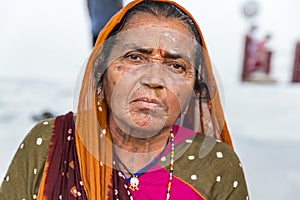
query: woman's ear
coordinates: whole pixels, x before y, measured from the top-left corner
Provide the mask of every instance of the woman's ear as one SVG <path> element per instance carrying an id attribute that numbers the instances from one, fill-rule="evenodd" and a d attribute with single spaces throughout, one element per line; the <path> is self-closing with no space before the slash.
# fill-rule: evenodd
<path id="1" fill-rule="evenodd" d="M 102 81 L 99 81 L 96 89 L 97 95 L 97 103 L 99 106 L 104 99 L 105 99 L 104 91 L 103 87 L 104 89 Z"/>

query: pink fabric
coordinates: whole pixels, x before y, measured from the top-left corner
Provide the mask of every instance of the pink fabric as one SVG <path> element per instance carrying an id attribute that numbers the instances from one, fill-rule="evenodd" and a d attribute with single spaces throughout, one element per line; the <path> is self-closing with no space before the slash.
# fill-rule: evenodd
<path id="1" fill-rule="evenodd" d="M 131 191 L 133 199 L 139 199 L 148 200 L 146 199 L 165 200 L 166 198 L 168 181 L 169 177 L 169 172 L 157 165 L 153 166 L 160 169 L 158 170 L 152 171 L 142 174 L 139 178 L 140 183 L 139 184 L 139 190 Z M 195 200 L 205 200 L 194 191 L 191 187 L 176 177 L 173 176 L 171 189 L 170 194 L 172 200 L 180 200 L 184 199 Z M 176 171 L 176 165 L 175 168 Z"/>
<path id="2" fill-rule="evenodd" d="M 139 190 L 130 191 L 134 199 L 144 199 L 142 200 L 152 199 L 159 200 L 166 199 L 167 192 L 167 188 L 169 177 L 169 171 L 156 164 L 150 168 L 147 172 L 139 176 Z M 195 200 L 205 200 L 196 192 L 195 192 L 193 188 L 182 181 L 178 178 L 173 175 L 172 184 L 170 194 L 172 200 L 180 200 L 184 199 Z M 173 132 L 175 136 L 175 146 L 189 138 L 193 135 L 198 134 L 189 129 L 179 126 L 174 125 L 173 128 Z M 165 152 L 162 154 L 165 155 L 169 152 L 170 148 L 170 142 L 167 146 Z M 174 169 L 176 172 L 176 163 Z M 128 182 L 128 188 L 130 185 Z"/>

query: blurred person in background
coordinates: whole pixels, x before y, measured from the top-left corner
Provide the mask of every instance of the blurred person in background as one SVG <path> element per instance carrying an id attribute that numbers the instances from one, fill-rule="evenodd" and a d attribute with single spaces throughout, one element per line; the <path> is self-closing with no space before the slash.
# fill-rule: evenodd
<path id="1" fill-rule="evenodd" d="M 261 83 L 274 83 L 277 81 L 270 76 L 272 54 L 273 54 L 272 50 L 269 46 L 269 42 L 271 38 L 271 34 L 267 34 L 261 39 L 257 38 L 256 33 L 258 27 L 254 25 L 250 29 L 249 33 L 246 35 L 245 42 L 244 57 L 242 75 L 242 81 L 254 82 Z"/>
<path id="2" fill-rule="evenodd" d="M 90 18 L 91 25 L 92 39 L 93 45 L 95 44 L 99 33 L 111 17 L 115 14 L 123 7 L 123 3 L 122 0 L 87 0 L 87 5 Z"/>
<path id="3" fill-rule="evenodd" d="M 300 41 L 298 41 L 295 46 L 294 62 L 293 65 L 292 82 L 295 83 L 299 83 L 300 81 Z"/>
<path id="4" fill-rule="evenodd" d="M 273 52 L 269 45 L 269 41 L 271 40 L 271 34 L 266 34 L 263 38 L 257 41 L 256 46 L 257 46 L 256 51 L 254 66 L 249 76 L 248 77 L 247 81 L 262 83 L 276 83 L 276 81 L 271 75 L 271 64 Z"/>
<path id="5" fill-rule="evenodd" d="M 257 38 L 256 33 L 258 28 L 256 25 L 252 25 L 250 28 L 249 32 L 247 33 L 245 38 L 244 53 L 244 57 L 242 73 L 242 81 L 246 81 L 248 78 L 251 72 L 254 71 L 255 67 L 257 52 Z"/>

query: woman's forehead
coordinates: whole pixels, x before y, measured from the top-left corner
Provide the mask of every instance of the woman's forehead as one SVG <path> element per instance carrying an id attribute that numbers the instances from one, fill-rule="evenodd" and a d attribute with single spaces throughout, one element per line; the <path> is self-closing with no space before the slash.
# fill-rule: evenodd
<path id="1" fill-rule="evenodd" d="M 196 40 L 188 35 L 184 34 L 173 29 L 162 27 L 141 27 L 137 28 L 133 28 L 125 31 L 121 31 L 120 33 L 116 35 L 111 38 L 114 44 L 112 44 L 114 47 L 112 53 L 116 54 L 117 57 L 128 51 L 139 49 L 140 50 L 148 50 L 159 49 L 174 55 L 178 54 L 188 59 L 192 59 L 199 46 Z"/>
<path id="2" fill-rule="evenodd" d="M 174 30 L 175 31 L 180 32 L 189 36 L 190 37 L 194 36 L 193 35 L 190 30 L 188 25 L 184 22 L 178 18 L 161 16 L 160 15 L 156 16 L 152 14 L 141 12 L 137 12 L 128 19 L 124 26 L 123 31 L 125 31 L 131 29 L 140 28 L 144 28 L 148 27 L 149 28 L 153 27 L 157 27 Z"/>

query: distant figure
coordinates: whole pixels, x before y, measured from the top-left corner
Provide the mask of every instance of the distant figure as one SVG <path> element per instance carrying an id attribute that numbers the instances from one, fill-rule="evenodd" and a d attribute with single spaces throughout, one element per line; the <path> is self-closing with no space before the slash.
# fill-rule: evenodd
<path id="1" fill-rule="evenodd" d="M 97 37 L 100 31 L 105 25 L 111 17 L 119 11 L 123 6 L 122 0 L 87 0 L 88 5 L 88 9 L 91 21 L 92 34 L 93 40 L 93 45 L 94 45 L 97 39 Z"/>
<path id="2" fill-rule="evenodd" d="M 300 41 L 298 41 L 296 45 L 295 51 L 295 55 L 293 68 L 292 81 L 294 83 L 300 82 Z"/>
<path id="3" fill-rule="evenodd" d="M 249 31 L 246 35 L 245 40 L 244 57 L 242 75 L 242 81 L 245 81 L 248 77 L 251 72 L 252 71 L 254 70 L 256 61 L 257 45 L 257 40 L 255 35 L 257 30 L 257 26 L 253 25 L 250 29 Z"/>
<path id="4" fill-rule="evenodd" d="M 272 51 L 268 46 L 268 42 L 271 38 L 271 34 L 267 34 L 262 40 L 258 40 L 254 35 L 255 32 L 257 28 L 258 27 L 255 26 L 251 27 L 250 31 L 246 36 L 244 55 L 244 59 L 242 77 L 242 81 L 247 81 L 265 83 L 272 83 L 277 82 L 272 78 L 270 76 L 270 69 L 271 65 Z"/>
<path id="5" fill-rule="evenodd" d="M 39 114 L 35 115 L 32 116 L 32 120 L 36 121 L 40 121 L 46 119 L 52 118 L 56 116 L 55 115 L 49 111 L 45 111 Z"/>
<path id="6" fill-rule="evenodd" d="M 271 38 L 271 35 L 269 34 L 267 34 L 262 40 L 257 43 L 257 57 L 256 66 L 256 70 L 262 72 L 266 74 L 269 74 L 270 72 L 270 68 L 272 52 L 270 48 L 268 46 L 268 42 Z"/>
<path id="7" fill-rule="evenodd" d="M 260 52 L 260 48 L 264 47 L 265 42 L 263 43 L 262 44 L 256 36 L 257 26 L 253 26 L 250 31 L 249 36 L 249 45 L 247 46 L 248 58 L 247 63 L 248 67 L 248 71 L 254 71 L 257 69 L 258 53 Z M 261 43 L 261 45 L 259 44 Z"/>

